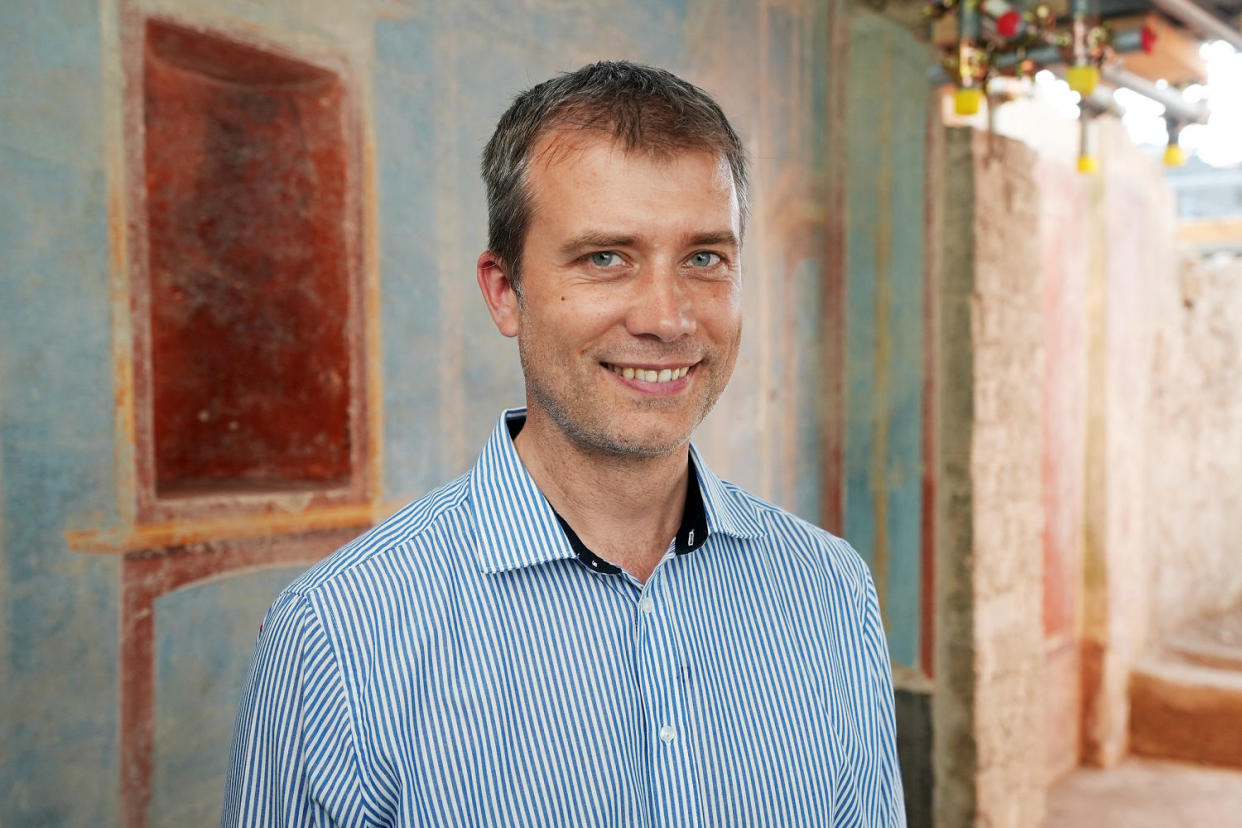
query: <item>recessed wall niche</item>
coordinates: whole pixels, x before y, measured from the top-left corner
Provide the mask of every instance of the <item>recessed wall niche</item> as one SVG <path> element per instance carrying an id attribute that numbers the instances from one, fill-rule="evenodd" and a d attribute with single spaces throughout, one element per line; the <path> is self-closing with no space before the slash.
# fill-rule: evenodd
<path id="1" fill-rule="evenodd" d="M 145 331 L 138 399 L 147 428 L 139 428 L 140 486 L 156 505 L 203 496 L 338 490 L 361 496 L 361 324 L 358 316 L 357 201 L 349 137 L 347 88 L 337 73 L 289 56 L 164 21 L 147 20 L 143 36 L 141 101 L 145 260 Z"/>

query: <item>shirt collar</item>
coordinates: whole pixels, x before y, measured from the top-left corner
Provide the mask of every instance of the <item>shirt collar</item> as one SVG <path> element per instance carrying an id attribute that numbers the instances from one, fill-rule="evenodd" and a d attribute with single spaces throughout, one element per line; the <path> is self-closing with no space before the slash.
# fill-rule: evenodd
<path id="1" fill-rule="evenodd" d="M 517 430 L 526 417 L 525 408 L 504 411 L 470 474 L 469 486 L 478 542 L 476 553 L 483 571 L 498 572 L 581 556 L 559 518 L 521 462 L 512 441 L 511 429 Z M 762 534 L 754 506 L 740 496 L 734 488 L 714 475 L 691 446 L 692 478 L 696 480 L 700 508 L 695 508 L 693 492 L 688 490 L 687 508 L 674 543 L 679 554 L 699 548 L 713 533 L 751 538 Z"/>
<path id="2" fill-rule="evenodd" d="M 703 545 L 709 534 L 703 501 L 694 464 L 690 464 L 685 505 L 681 522 L 671 545 L 672 552 L 677 555 L 687 554 Z M 570 525 L 559 513 L 554 513 L 577 558 L 592 570 L 604 574 L 618 574 L 622 572 L 621 568 L 600 557 L 585 545 Z"/>

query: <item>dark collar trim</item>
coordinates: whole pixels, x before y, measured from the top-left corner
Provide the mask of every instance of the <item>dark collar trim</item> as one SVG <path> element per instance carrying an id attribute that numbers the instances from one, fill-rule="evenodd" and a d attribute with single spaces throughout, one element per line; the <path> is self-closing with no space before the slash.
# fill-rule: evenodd
<path id="1" fill-rule="evenodd" d="M 708 535 L 707 518 L 696 468 L 692 459 L 688 464 L 688 477 L 686 499 L 681 525 L 676 536 L 675 552 L 679 555 L 686 554 L 702 546 Z"/>
<path id="2" fill-rule="evenodd" d="M 691 458 L 688 462 L 687 491 L 681 524 L 675 537 L 674 546 L 675 554 L 682 555 L 701 547 L 708 537 L 707 517 L 695 463 Z M 564 531 L 574 553 L 582 563 L 592 570 L 604 574 L 620 574 L 622 569 L 598 556 L 585 545 L 563 517 L 553 507 L 553 512 Z M 525 411 L 519 415 L 507 417 L 506 425 L 511 439 L 515 439 L 525 423 Z"/>
<path id="3" fill-rule="evenodd" d="M 553 510 L 577 558 L 585 565 L 593 571 L 610 575 L 622 573 L 622 569 L 600 557 L 593 552 L 584 544 L 576 533 L 562 516 Z"/>
<path id="4" fill-rule="evenodd" d="M 687 492 L 681 524 L 674 539 L 674 550 L 676 555 L 683 555 L 701 547 L 708 537 L 706 514 L 694 462 L 688 464 Z M 553 510 L 575 554 L 582 563 L 592 570 L 604 574 L 621 574 L 621 568 L 601 558 L 586 546 L 565 519 Z"/>

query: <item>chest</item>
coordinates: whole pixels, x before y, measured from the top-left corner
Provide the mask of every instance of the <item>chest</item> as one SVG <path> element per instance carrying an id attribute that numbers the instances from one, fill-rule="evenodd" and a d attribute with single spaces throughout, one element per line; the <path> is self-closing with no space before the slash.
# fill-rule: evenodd
<path id="1" fill-rule="evenodd" d="M 844 677 L 852 620 L 814 590 L 790 589 L 787 581 L 744 573 L 699 573 L 678 561 L 660 567 L 641 590 L 622 577 L 589 573 L 574 560 L 442 595 L 435 608 L 404 631 L 400 692 L 387 694 L 386 726 L 374 729 L 373 749 L 387 771 L 399 776 L 405 824 L 467 824 L 682 825 L 827 823 L 848 785 L 857 729 Z"/>

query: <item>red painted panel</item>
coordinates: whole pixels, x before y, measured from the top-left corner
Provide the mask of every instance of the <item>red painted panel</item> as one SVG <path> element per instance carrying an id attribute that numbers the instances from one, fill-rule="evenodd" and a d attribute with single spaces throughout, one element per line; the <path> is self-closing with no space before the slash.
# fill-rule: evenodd
<path id="1" fill-rule="evenodd" d="M 277 535 L 190 546 L 131 551 L 124 556 L 121 572 L 122 614 L 120 635 L 121 785 L 123 824 L 131 828 L 147 827 L 154 771 L 155 664 L 154 659 L 155 601 L 158 597 L 186 586 L 226 574 L 259 567 L 313 563 L 358 535 L 366 527 L 359 526 L 295 535 Z"/>
<path id="2" fill-rule="evenodd" d="M 271 489 L 339 484 L 350 477 L 350 357 L 347 324 L 351 299 L 347 209 L 348 156 L 345 132 L 343 83 L 330 71 L 211 35 L 152 20 L 147 25 L 143 66 L 155 482 L 158 496 L 204 490 Z"/>

